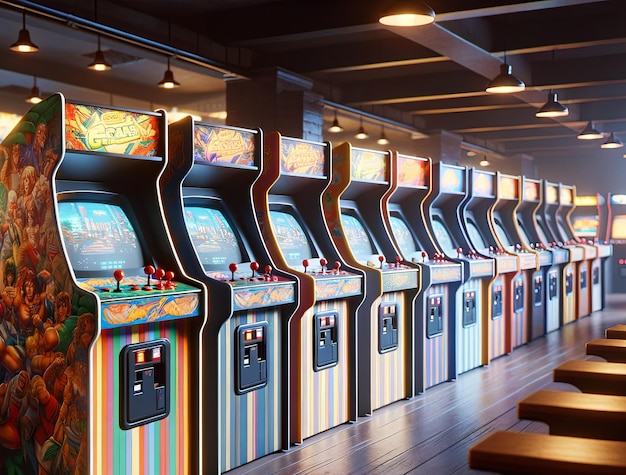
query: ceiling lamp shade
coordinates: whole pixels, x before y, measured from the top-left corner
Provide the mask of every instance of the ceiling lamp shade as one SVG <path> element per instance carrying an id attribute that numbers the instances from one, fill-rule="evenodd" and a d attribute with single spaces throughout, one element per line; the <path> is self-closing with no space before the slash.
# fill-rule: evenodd
<path id="1" fill-rule="evenodd" d="M 485 92 L 492 93 L 513 93 L 523 91 L 525 88 L 525 84 L 519 79 L 512 74 L 512 67 L 505 62 L 500 67 L 500 74 L 495 77 L 488 85 Z"/>
<path id="2" fill-rule="evenodd" d="M 615 137 L 613 132 L 611 132 L 608 138 L 601 146 L 601 148 L 608 149 L 620 148 L 624 146 L 623 145 L 622 141 Z"/>
<path id="3" fill-rule="evenodd" d="M 381 127 L 381 134 L 379 138 L 377 139 L 377 143 L 380 145 L 386 145 L 390 143 L 385 134 L 384 127 L 385 126 Z"/>
<path id="4" fill-rule="evenodd" d="M 402 26 L 406 27 L 415 26 L 422 26 L 434 22 L 435 18 L 435 13 L 430 6 L 420 1 L 412 0 L 398 0 L 393 3 L 383 12 L 379 18 L 379 22 L 384 25 L 391 26 Z"/>
<path id="5" fill-rule="evenodd" d="M 590 120 L 583 130 L 578 134 L 577 138 L 581 140 L 593 140 L 600 139 L 604 138 L 603 134 L 598 131 L 598 130 L 594 128 L 593 124 Z"/>
<path id="6" fill-rule="evenodd" d="M 170 68 L 170 59 L 168 56 L 167 63 L 167 70 L 165 71 L 163 79 L 158 83 L 158 87 L 166 89 L 172 89 L 180 86 L 180 83 L 175 81 L 173 73 Z"/>
<path id="7" fill-rule="evenodd" d="M 25 26 L 25 12 L 23 12 L 23 27 L 19 32 L 17 41 L 10 46 L 10 50 L 23 53 L 36 52 L 39 48 L 31 41 L 29 32 Z"/>
<path id="8" fill-rule="evenodd" d="M 361 117 L 360 119 L 360 126 L 358 131 L 354 138 L 356 138 L 360 140 L 368 139 L 369 135 L 365 130 L 363 126 L 362 119 Z"/>
<path id="9" fill-rule="evenodd" d="M 41 97 L 39 88 L 37 87 L 36 78 L 35 76 L 34 80 L 34 84 L 32 88 L 31 87 L 30 95 L 26 98 L 26 102 L 29 103 L 33 104 L 37 104 L 43 101 Z"/>
<path id="10" fill-rule="evenodd" d="M 89 69 L 101 72 L 102 71 L 107 71 L 111 69 L 111 65 L 107 62 L 101 49 L 101 45 L 100 34 L 97 38 L 97 43 L 98 47 L 96 52 L 94 56 L 94 59 L 88 66 Z"/>
<path id="11" fill-rule="evenodd" d="M 490 164 L 486 157 L 483 157 L 483 158 L 479 163 L 480 166 L 485 167 L 489 166 Z"/>
<path id="12" fill-rule="evenodd" d="M 550 90 L 548 100 L 535 114 L 536 117 L 545 118 L 561 117 L 568 116 L 569 112 L 568 108 L 559 102 L 557 98 L 557 94 Z"/>
<path id="13" fill-rule="evenodd" d="M 332 133 L 338 133 L 344 131 L 343 127 L 339 124 L 336 109 L 334 112 L 334 119 L 331 126 L 329 127 L 328 131 Z"/>

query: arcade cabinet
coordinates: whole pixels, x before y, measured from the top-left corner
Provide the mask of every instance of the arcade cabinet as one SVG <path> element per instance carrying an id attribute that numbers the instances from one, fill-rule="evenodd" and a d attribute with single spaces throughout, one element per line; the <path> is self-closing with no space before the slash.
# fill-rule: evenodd
<path id="1" fill-rule="evenodd" d="M 422 361 L 413 361 L 412 333 L 416 312 L 415 303 L 420 287 L 420 274 L 417 265 L 403 261 L 390 238 L 384 222 L 383 209 L 391 184 L 390 153 L 353 148 L 349 143 L 343 143 L 332 150 L 332 167 L 333 179 L 325 191 L 323 201 L 325 218 L 336 247 L 349 264 L 365 273 L 366 298 L 358 310 L 358 327 L 357 331 L 359 415 L 366 415 L 387 404 L 413 395 L 412 378 L 414 366 Z"/>
<path id="2" fill-rule="evenodd" d="M 608 266 L 608 274 L 610 277 L 610 288 L 609 292 L 616 293 L 626 293 L 626 194 L 613 194 L 609 193 L 607 198 L 608 206 L 607 226 L 605 236 L 605 241 L 611 243 L 613 250 L 613 254 Z"/>
<path id="3" fill-rule="evenodd" d="M 577 303 L 578 318 L 591 314 L 591 300 L 594 293 L 596 294 L 596 299 L 601 298 L 600 260 L 597 255 L 597 248 L 581 240 L 577 240 L 572 228 L 570 219 L 570 215 L 573 210 L 574 202 L 574 190 L 573 186 L 559 184 L 559 206 L 556 213 L 556 231 L 561 238 L 567 245 L 580 247 L 584 252 L 584 257 L 578 266 L 578 273 L 580 281 Z"/>
<path id="4" fill-rule="evenodd" d="M 523 277 L 520 273 L 517 257 L 499 246 L 491 216 L 491 211 L 497 199 L 497 185 L 495 173 L 471 168 L 469 172 L 468 183 L 469 197 L 462 205 L 461 214 L 465 232 L 469 238 L 471 246 L 479 255 L 495 259 L 496 272 L 489 284 L 487 293 L 490 307 L 488 323 L 484 329 L 488 336 L 488 345 L 483 351 L 483 364 L 487 364 L 494 358 L 510 353 L 513 348 L 513 322 L 523 320 L 521 313 L 523 309 L 513 304 L 520 301 L 520 288 L 523 284 Z"/>
<path id="5" fill-rule="evenodd" d="M 171 229 L 176 229 L 175 245 L 186 272 L 204 283 L 209 291 L 209 318 L 203 330 L 202 340 L 204 355 L 202 362 L 203 404 L 202 428 L 205 439 L 212 441 L 202 450 L 206 472 L 223 472 L 289 446 L 287 402 L 288 374 L 287 341 L 289 319 L 295 310 L 297 295 L 296 279 L 275 268 L 261 237 L 252 202 L 250 188 L 262 171 L 262 131 L 196 122 L 188 117 L 169 126 L 170 165 L 161 178 L 166 218 Z"/>
<path id="6" fill-rule="evenodd" d="M 356 334 L 357 328 L 357 309 L 365 297 L 363 274 L 345 263 L 334 246 L 326 225 L 322 208 L 322 193 L 331 179 L 330 144 L 285 137 L 273 131 L 264 138 L 263 172 L 252 188 L 254 205 L 264 241 L 277 268 L 296 276 L 299 283 L 298 305 L 289 325 L 289 365 L 290 442 L 296 444 L 313 435 L 357 418 Z"/>
<path id="7" fill-rule="evenodd" d="M 496 172 L 497 186 L 497 200 L 492 209 L 492 216 L 495 233 L 500 247 L 518 256 L 522 278 L 519 282 L 515 281 L 514 304 L 516 319 L 513 323 L 513 348 L 528 342 L 532 333 L 542 334 L 545 322 L 544 283 L 539 261 L 538 253 L 525 244 L 519 235 L 519 226 L 516 217 L 516 210 L 520 203 L 521 187 L 521 178 L 517 176 L 507 175 Z"/>
<path id="8" fill-rule="evenodd" d="M 11 161 L 5 161 L 2 175 L 2 271 L 3 327 L 14 329 L 0 346 L 2 369 L 1 441 L 4 469 L 9 473 L 140 473 L 144 474 L 199 473 L 202 441 L 199 424 L 200 374 L 195 362 L 201 357 L 200 330 L 206 316 L 205 295 L 200 284 L 188 278 L 179 265 L 163 215 L 157 180 L 167 164 L 165 113 L 126 110 L 67 101 L 59 93 L 34 106 L 1 145 L 12 153 Z"/>
<path id="9" fill-rule="evenodd" d="M 537 229 L 544 243 L 548 244 L 552 248 L 559 248 L 568 252 L 568 264 L 563 266 L 561 280 L 561 301 L 560 312 L 562 325 L 575 321 L 578 317 L 577 299 L 581 282 L 579 275 L 579 264 L 584 258 L 584 251 L 581 247 L 565 245 L 557 231 L 556 216 L 559 205 L 559 197 L 558 184 L 543 180 L 543 203 L 536 215 Z"/>
<path id="10" fill-rule="evenodd" d="M 561 319 L 560 314 L 561 280 L 562 268 L 568 260 L 568 251 L 557 247 L 549 247 L 545 237 L 536 226 L 536 215 L 542 201 L 542 192 L 541 181 L 527 178 L 522 176 L 521 190 L 522 194 L 521 201 L 516 210 L 516 219 L 518 226 L 519 235 L 525 246 L 531 248 L 538 254 L 543 285 L 543 293 L 541 297 L 533 292 L 533 304 L 535 299 L 542 299 L 545 306 L 545 319 L 542 323 L 537 312 L 533 312 L 531 317 L 532 323 L 528 333 L 531 340 L 544 334 L 559 328 Z"/>
<path id="11" fill-rule="evenodd" d="M 347 142 L 333 149 L 333 180 L 325 195 L 326 218 L 334 240 L 342 253 L 348 256 L 362 268 L 369 271 L 366 275 L 367 291 L 378 292 L 378 300 L 371 305 L 370 318 L 367 314 L 362 318 L 368 318 L 372 327 L 375 323 L 378 304 L 382 313 L 388 304 L 394 304 L 403 313 L 398 313 L 398 329 L 404 328 L 410 342 L 407 357 L 411 359 L 407 367 L 410 371 L 412 382 L 411 394 L 421 393 L 427 388 L 448 380 L 452 377 L 451 365 L 454 359 L 449 340 L 448 319 L 449 297 L 446 285 L 434 290 L 430 276 L 423 277 L 427 282 L 411 306 L 401 301 L 410 296 L 415 298 L 415 286 L 406 278 L 416 274 L 415 261 L 406 254 L 400 255 L 402 248 L 391 241 L 390 236 L 394 231 L 386 226 L 385 218 L 391 206 L 388 196 L 391 192 L 390 182 L 395 183 L 394 170 L 389 161 L 389 153 L 377 152 L 353 147 Z M 367 334 L 360 334 L 360 343 L 368 345 Z M 453 265 L 459 273 L 458 265 Z M 374 338 L 368 346 L 373 346 Z"/>
<path id="12" fill-rule="evenodd" d="M 449 260 L 460 262 L 463 266 L 463 283 L 456 293 L 457 320 L 456 325 L 457 370 L 459 374 L 482 365 L 482 353 L 489 343 L 484 337 L 483 327 L 488 324 L 489 307 L 487 293 L 488 287 L 495 274 L 495 263 L 494 259 L 477 254 L 471 246 L 461 223 L 460 209 L 462 204 L 467 198 L 468 169 L 439 162 L 432 165 L 432 192 L 427 197 L 422 208 L 425 218 L 425 223 L 429 223 L 434 240 Z"/>

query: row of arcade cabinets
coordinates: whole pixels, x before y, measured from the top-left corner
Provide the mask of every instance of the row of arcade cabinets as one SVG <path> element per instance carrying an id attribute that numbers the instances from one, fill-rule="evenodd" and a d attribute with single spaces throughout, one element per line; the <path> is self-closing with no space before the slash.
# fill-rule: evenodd
<path id="1" fill-rule="evenodd" d="M 56 94 L 32 109 L 1 144 L 5 155 L 0 178 L 3 247 L 0 361 L 2 373 L 0 438 L 4 466 L 8 472 L 137 473 L 222 473 L 402 399 L 482 365 L 543 331 L 534 312 L 551 313 L 549 304 L 534 310 L 540 283 L 561 278 L 567 294 L 568 273 L 578 268 L 564 242 L 547 249 L 548 240 L 535 236 L 523 212 L 511 222 L 515 198 L 525 202 L 516 179 L 397 154 L 306 141 L 250 129 L 197 123 L 189 117 L 167 127 L 165 113 L 124 110 L 67 101 Z M 533 218 L 542 202 L 537 181 L 526 214 Z M 513 235 L 526 226 L 526 240 Z"/>

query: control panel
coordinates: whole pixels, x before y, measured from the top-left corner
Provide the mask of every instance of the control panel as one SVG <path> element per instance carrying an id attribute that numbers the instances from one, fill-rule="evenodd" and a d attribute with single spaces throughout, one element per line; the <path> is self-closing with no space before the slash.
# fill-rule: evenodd
<path id="1" fill-rule="evenodd" d="M 255 323 L 240 325 L 235 332 L 236 363 L 235 368 L 236 375 L 235 380 L 235 393 L 239 395 L 264 387 L 267 383 L 267 357 L 268 353 L 267 348 L 269 332 L 268 331 L 268 322 L 255 322 Z"/>
<path id="2" fill-rule="evenodd" d="M 334 311 L 317 313 L 314 317 L 314 371 L 318 371 L 335 366 L 338 362 L 338 312 Z"/>
<path id="3" fill-rule="evenodd" d="M 127 345 L 120 351 L 121 383 L 121 397 L 120 426 L 126 430 L 165 418 L 169 414 L 170 406 L 170 386 L 169 382 L 170 366 L 170 345 L 168 339 L 159 339 L 150 341 Z"/>
<path id="4" fill-rule="evenodd" d="M 398 347 L 398 307 L 396 302 L 382 302 L 379 311 L 379 347 L 378 349 L 381 354 L 396 350 Z"/>

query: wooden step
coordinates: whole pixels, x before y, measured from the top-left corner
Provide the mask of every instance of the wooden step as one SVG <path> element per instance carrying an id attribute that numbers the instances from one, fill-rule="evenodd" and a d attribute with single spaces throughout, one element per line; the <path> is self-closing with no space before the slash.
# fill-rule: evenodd
<path id="1" fill-rule="evenodd" d="M 518 406 L 518 418 L 545 422 L 549 426 L 550 434 L 626 441 L 626 397 L 610 395 L 548 390 L 540 390 L 519 401 Z"/>
<path id="2" fill-rule="evenodd" d="M 470 468 L 503 473 L 526 474 L 552 473 L 585 474 L 626 474 L 626 442 L 540 434 L 504 431 L 496 431 L 470 448 L 468 460 Z"/>
<path id="3" fill-rule="evenodd" d="M 606 329 L 605 332 L 606 338 L 617 339 L 626 339 L 626 324 L 617 324 Z"/>
<path id="4" fill-rule="evenodd" d="M 626 363 L 626 340 L 621 339 L 599 338 L 590 341 L 586 343 L 585 347 L 587 355 L 593 355 L 598 356 L 610 362 L 622 363 Z"/>
<path id="5" fill-rule="evenodd" d="M 558 366 L 553 369 L 553 381 L 567 383 L 573 385 L 583 392 L 590 393 L 617 395 L 626 396 L 626 365 L 619 363 L 582 360 L 572 360 L 564 363 Z"/>

